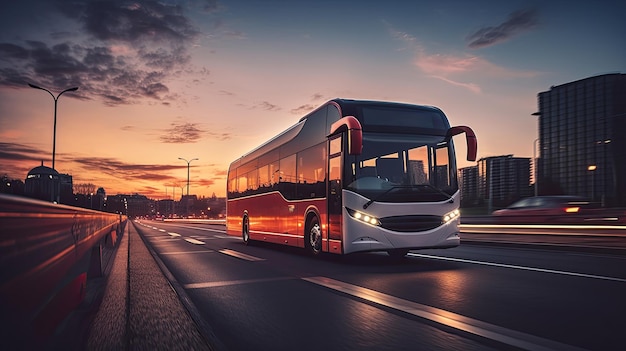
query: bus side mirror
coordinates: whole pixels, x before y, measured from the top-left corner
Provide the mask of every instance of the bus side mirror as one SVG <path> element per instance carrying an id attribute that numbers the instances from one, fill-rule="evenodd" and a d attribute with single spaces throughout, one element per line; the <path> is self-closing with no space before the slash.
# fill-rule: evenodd
<path id="1" fill-rule="evenodd" d="M 470 127 L 464 126 L 456 126 L 452 127 L 448 130 L 446 138 L 449 139 L 456 135 L 463 133 L 467 134 L 466 135 L 467 149 L 467 161 L 475 161 L 477 156 L 477 140 L 474 131 Z"/>
<path id="2" fill-rule="evenodd" d="M 348 145 L 348 151 L 347 149 L 349 155 L 357 155 L 361 154 L 362 150 L 362 130 L 360 122 L 356 118 L 352 116 L 347 116 L 340 119 L 336 122 L 332 124 L 329 136 L 331 136 L 344 131 L 347 131 Z"/>

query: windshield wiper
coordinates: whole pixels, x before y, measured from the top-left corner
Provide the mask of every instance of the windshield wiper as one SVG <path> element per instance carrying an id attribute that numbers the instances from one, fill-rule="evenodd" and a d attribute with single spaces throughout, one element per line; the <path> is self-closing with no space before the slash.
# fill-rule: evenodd
<path id="1" fill-rule="evenodd" d="M 395 189 L 400 188 L 412 188 L 412 186 L 402 185 L 398 185 L 400 186 L 393 186 L 385 191 L 379 195 L 371 199 L 363 205 L 363 209 L 367 209 L 371 204 L 390 192 Z"/>
<path id="2" fill-rule="evenodd" d="M 367 209 L 371 204 L 377 201 L 384 196 L 390 192 L 395 189 L 402 188 L 406 189 L 417 188 L 427 188 L 435 191 L 435 192 L 445 196 L 448 201 L 453 202 L 452 196 L 438 188 L 430 184 L 418 184 L 416 185 L 401 185 L 393 186 L 377 196 L 371 199 L 363 205 L 363 209 Z"/>
<path id="3" fill-rule="evenodd" d="M 420 184 L 415 186 L 424 187 L 437 191 L 436 192 L 443 195 L 447 197 L 448 200 L 451 200 L 450 203 L 454 202 L 453 201 L 452 196 L 440 189 L 430 184 Z"/>

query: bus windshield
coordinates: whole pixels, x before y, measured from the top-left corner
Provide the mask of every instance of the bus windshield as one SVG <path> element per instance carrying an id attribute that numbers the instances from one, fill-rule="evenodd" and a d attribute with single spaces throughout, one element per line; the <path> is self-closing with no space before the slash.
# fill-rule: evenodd
<path id="1" fill-rule="evenodd" d="M 455 166 L 454 148 L 451 140 L 443 136 L 376 133 L 363 133 L 363 146 L 361 155 L 349 156 L 347 169 L 348 175 L 347 189 L 360 194 L 376 202 L 435 202 L 449 200 L 459 188 L 454 170 Z"/>

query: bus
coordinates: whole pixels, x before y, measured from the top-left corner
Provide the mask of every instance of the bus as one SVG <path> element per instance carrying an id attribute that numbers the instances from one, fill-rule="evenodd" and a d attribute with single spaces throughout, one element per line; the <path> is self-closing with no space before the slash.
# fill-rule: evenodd
<path id="1" fill-rule="evenodd" d="M 344 254 L 379 251 L 386 252 L 393 257 L 404 257 L 410 250 L 459 246 L 460 198 L 453 136 L 465 133 L 468 161 L 476 161 L 477 138 L 471 128 L 464 126 L 450 127 L 447 117 L 439 108 L 398 102 L 334 99 L 320 106 L 278 135 L 232 162 L 229 167 L 227 181 L 226 228 L 229 235 L 240 236 L 245 244 L 261 241 L 304 248 L 313 255 L 324 253 Z"/>

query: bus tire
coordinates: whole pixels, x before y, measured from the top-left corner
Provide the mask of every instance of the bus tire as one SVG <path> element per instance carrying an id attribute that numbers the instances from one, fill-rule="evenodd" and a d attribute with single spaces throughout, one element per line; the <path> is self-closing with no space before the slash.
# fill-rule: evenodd
<path id="1" fill-rule="evenodd" d="M 242 240 L 245 245 L 251 245 L 250 233 L 249 222 L 249 218 L 247 214 L 245 214 L 242 219 Z"/>
<path id="2" fill-rule="evenodd" d="M 308 221 L 306 226 L 305 237 L 305 246 L 308 251 L 311 255 L 316 256 L 322 252 L 321 248 L 322 244 L 322 233 L 318 218 L 317 216 L 312 216 Z"/>

